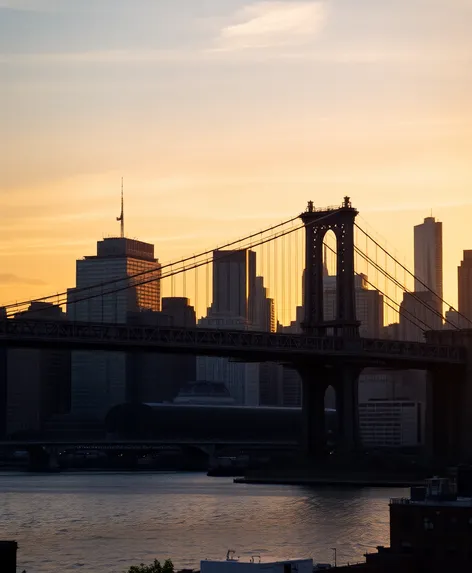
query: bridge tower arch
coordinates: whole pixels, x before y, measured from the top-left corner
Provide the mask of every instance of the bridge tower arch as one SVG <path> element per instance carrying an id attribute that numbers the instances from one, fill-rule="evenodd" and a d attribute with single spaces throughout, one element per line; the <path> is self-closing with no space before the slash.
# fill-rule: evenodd
<path id="1" fill-rule="evenodd" d="M 343 203 L 340 207 L 331 207 L 324 209 L 315 209 L 312 200 L 308 202 L 307 210 L 300 215 L 305 227 L 306 246 L 305 253 L 304 304 L 304 319 L 302 326 L 305 333 L 317 336 L 324 336 L 328 334 L 350 338 L 355 338 L 359 336 L 359 323 L 356 317 L 354 263 L 354 224 L 358 211 L 352 207 L 350 197 L 345 197 Z M 336 237 L 336 315 L 334 319 L 329 321 L 324 320 L 323 280 L 324 269 L 323 260 L 323 240 L 325 235 L 329 230 L 333 231 Z"/>

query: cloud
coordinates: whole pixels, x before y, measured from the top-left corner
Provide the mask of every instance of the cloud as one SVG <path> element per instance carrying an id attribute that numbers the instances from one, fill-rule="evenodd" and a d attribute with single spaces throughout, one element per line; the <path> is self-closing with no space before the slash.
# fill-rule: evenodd
<path id="1" fill-rule="evenodd" d="M 26 285 L 33 285 L 37 286 L 42 285 L 46 285 L 47 283 L 39 279 L 23 277 L 13 274 L 0 274 L 0 287 L 8 285 L 17 285 L 21 284 Z"/>
<path id="2" fill-rule="evenodd" d="M 220 49 L 229 50 L 251 48 L 262 48 L 276 46 L 303 44 L 312 39 L 322 28 L 326 19 L 326 2 L 317 0 L 308 1 L 263 1 L 244 7 L 234 15 L 233 22 L 221 29 L 217 44 Z"/>

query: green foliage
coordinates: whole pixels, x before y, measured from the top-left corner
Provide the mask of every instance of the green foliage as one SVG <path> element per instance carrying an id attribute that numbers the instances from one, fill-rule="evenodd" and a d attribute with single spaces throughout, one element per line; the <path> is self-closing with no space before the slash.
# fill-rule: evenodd
<path id="1" fill-rule="evenodd" d="M 174 567 L 173 562 L 169 559 L 167 559 L 162 567 L 158 560 L 154 560 L 154 562 L 149 565 L 141 564 L 138 566 L 132 566 L 126 573 L 174 573 Z"/>

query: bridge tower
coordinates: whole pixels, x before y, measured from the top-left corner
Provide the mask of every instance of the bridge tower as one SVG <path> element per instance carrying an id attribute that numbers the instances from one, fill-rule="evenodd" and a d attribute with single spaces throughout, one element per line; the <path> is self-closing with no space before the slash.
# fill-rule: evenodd
<path id="1" fill-rule="evenodd" d="M 299 216 L 305 225 L 306 239 L 306 250 L 304 300 L 304 320 L 302 327 L 305 333 L 313 335 L 324 336 L 328 334 L 350 338 L 359 337 L 359 323 L 356 318 L 354 267 L 354 224 L 358 211 L 352 207 L 349 197 L 345 197 L 342 206 L 316 210 L 312 201 L 308 202 L 307 210 Z M 329 230 L 333 231 L 336 237 L 337 264 L 336 277 L 336 316 L 334 320 L 324 321 L 323 287 L 323 240 L 325 235 Z"/>
<path id="2" fill-rule="evenodd" d="M 304 298 L 304 320 L 301 326 L 306 334 L 316 336 L 325 336 L 329 335 L 352 339 L 359 338 L 359 323 L 356 317 L 354 256 L 354 224 L 358 211 L 352 207 L 349 197 L 345 197 L 341 206 L 323 209 L 316 209 L 310 200 L 307 209 L 300 217 L 305 225 L 306 239 L 306 252 Z M 302 381 L 305 453 L 310 457 L 323 455 L 326 448 L 326 439 L 324 421 L 324 398 L 326 389 L 330 384 L 336 391 L 339 447 L 346 452 L 353 452 L 357 449 L 359 441 L 358 414 L 358 379 L 361 369 L 330 364 L 312 362 L 296 365 Z M 334 320 L 324 320 L 323 249 L 323 238 L 330 229 L 334 232 L 336 239 L 337 265 L 336 274 L 336 315 Z"/>

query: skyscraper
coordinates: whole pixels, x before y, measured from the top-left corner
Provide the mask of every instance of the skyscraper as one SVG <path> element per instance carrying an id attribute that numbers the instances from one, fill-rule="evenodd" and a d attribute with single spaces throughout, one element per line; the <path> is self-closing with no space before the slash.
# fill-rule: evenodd
<path id="1" fill-rule="evenodd" d="M 126 323 L 127 313 L 144 309 L 160 311 L 160 280 L 161 273 L 159 261 L 154 258 L 154 246 L 144 242 L 120 237 L 118 238 L 107 238 L 97 242 L 97 255 L 87 256 L 76 262 L 76 288 L 68 289 L 68 300 L 67 311 L 69 319 L 82 321 Z M 96 298 L 85 298 L 96 293 Z M 135 279 L 130 278 L 139 273 L 141 275 Z M 132 285 L 126 290 L 121 287 Z M 151 278 L 157 279 L 150 283 Z M 138 283 L 146 280 L 145 284 Z M 105 281 L 109 284 L 102 285 Z"/>
<path id="2" fill-rule="evenodd" d="M 257 289 L 256 270 L 256 252 L 245 249 L 243 250 L 214 250 L 213 255 L 213 300 L 207 316 L 199 320 L 199 326 L 237 330 L 264 328 L 271 327 L 271 303 L 267 302 L 266 315 L 258 311 L 257 298 L 257 290 L 259 290 L 259 298 L 268 301 L 263 285 L 259 280 L 259 289 Z M 223 382 L 237 403 L 254 406 L 259 404 L 259 364 L 237 363 L 225 358 L 197 356 L 197 381 Z M 264 321 L 264 325 L 256 325 L 259 321 Z"/>
<path id="3" fill-rule="evenodd" d="M 458 309 L 460 314 L 465 316 L 468 320 L 472 320 L 472 250 L 464 250 L 463 255 L 463 259 L 460 266 L 458 268 Z M 463 329 L 468 326 L 462 325 Z M 465 319 L 462 320 L 467 323 Z"/>
<path id="4" fill-rule="evenodd" d="M 379 338 L 383 327 L 384 316 L 383 309 L 383 296 L 378 290 L 368 289 L 367 275 L 360 274 L 355 276 L 355 288 L 356 310 L 357 319 L 360 323 L 359 331 L 360 335 L 364 337 Z M 323 279 L 324 293 L 324 314 L 325 320 L 333 320 L 336 315 L 336 276 L 325 275 Z"/>
<path id="5" fill-rule="evenodd" d="M 120 237 L 103 239 L 97 243 L 97 256 L 88 256 L 76 263 L 76 288 L 68 290 L 67 314 L 69 319 L 80 321 L 126 323 L 128 314 L 142 310 L 160 311 L 160 266 L 154 255 L 154 246 L 140 241 Z M 74 351 L 71 357 L 71 411 L 78 417 L 90 419 L 101 419 L 113 405 L 124 402 L 126 398 L 126 354 L 121 352 L 100 352 Z M 138 273 L 146 273 L 135 279 L 129 278 Z M 126 285 L 132 285 L 127 290 L 117 290 Z M 100 294 L 95 298 L 86 298 L 91 294 Z M 100 284 L 108 281 L 119 281 L 112 284 Z M 146 284 L 138 284 L 140 280 L 147 280 Z M 149 283 L 150 278 L 156 279 Z"/>
<path id="6" fill-rule="evenodd" d="M 264 286 L 263 277 L 257 275 L 255 284 L 254 307 L 253 325 L 258 330 L 271 332 L 275 332 L 276 328 L 275 319 L 275 309 L 274 300 L 267 297 L 267 290 Z"/>
<path id="7" fill-rule="evenodd" d="M 241 317 L 252 322 L 254 318 L 254 300 L 256 288 L 256 252 L 245 249 L 243 250 L 214 250 L 213 255 L 213 300 L 210 313 L 229 316 Z"/>
<path id="8" fill-rule="evenodd" d="M 415 291 L 425 291 L 431 289 L 439 298 L 433 296 L 435 308 L 442 313 L 443 283 L 443 264 L 442 241 L 442 222 L 436 222 L 434 217 L 427 217 L 422 224 L 414 226 L 414 269 L 416 278 L 415 281 Z"/>
<path id="9" fill-rule="evenodd" d="M 400 305 L 400 334 L 401 340 L 410 341 L 425 342 L 423 331 L 441 329 L 442 325 L 442 321 L 441 317 L 438 313 L 436 304 L 437 298 L 429 291 L 424 290 L 410 293 L 406 291 L 403 295 L 403 299 Z"/>

